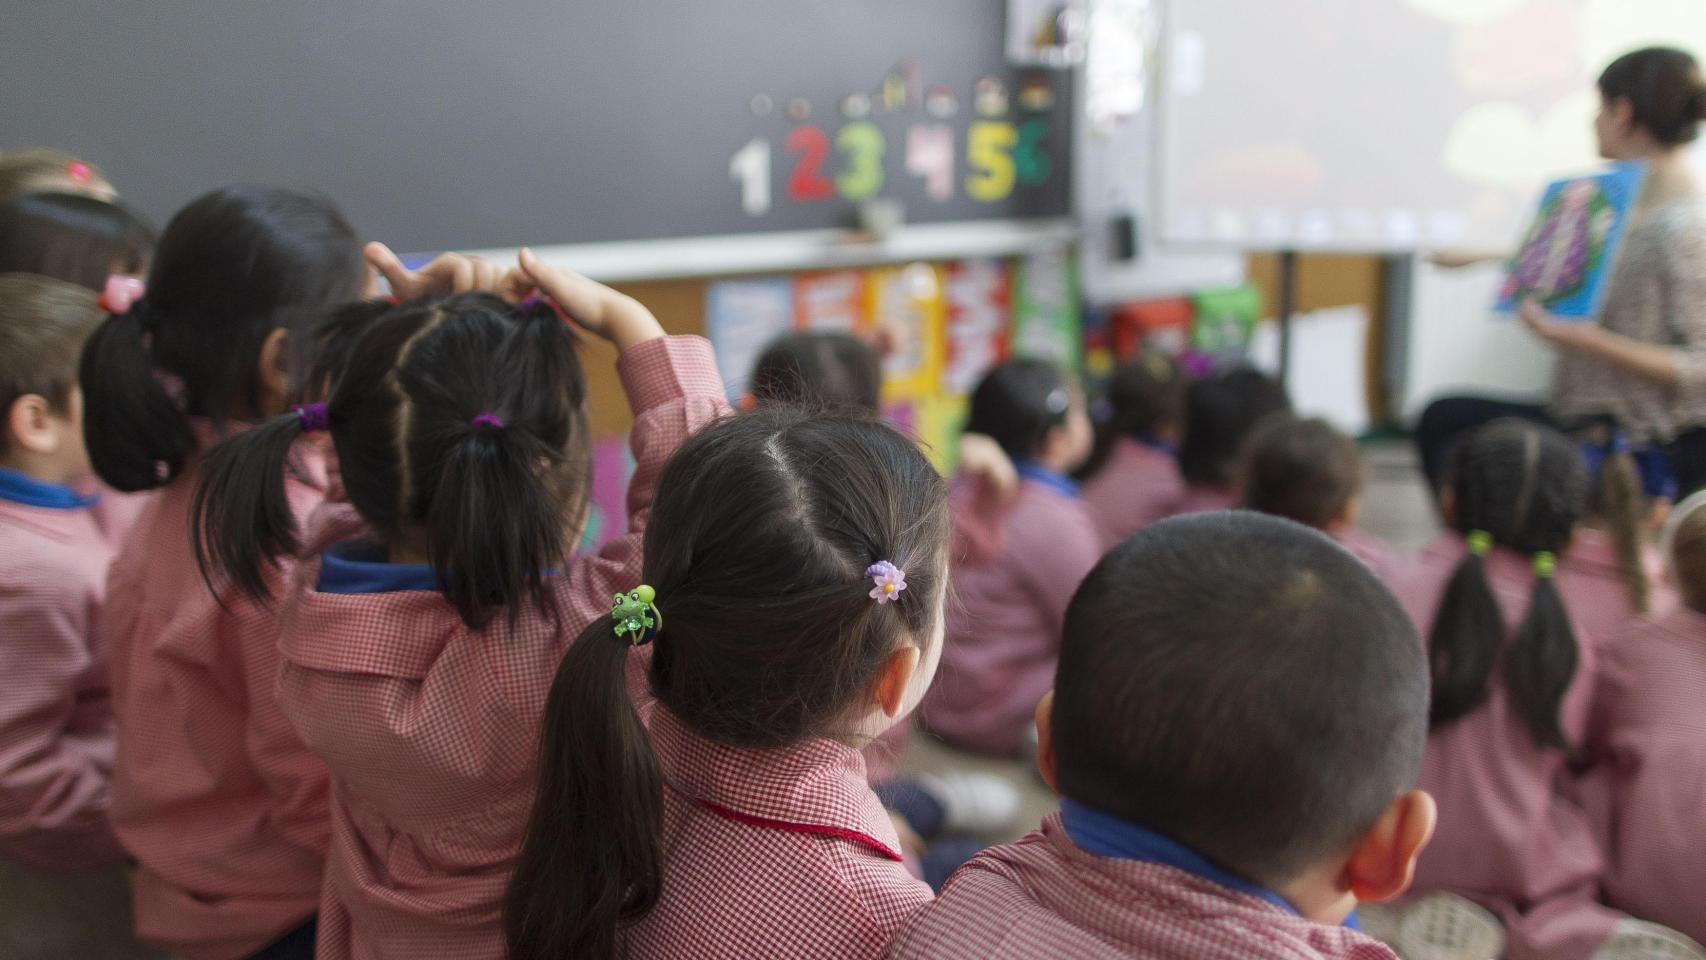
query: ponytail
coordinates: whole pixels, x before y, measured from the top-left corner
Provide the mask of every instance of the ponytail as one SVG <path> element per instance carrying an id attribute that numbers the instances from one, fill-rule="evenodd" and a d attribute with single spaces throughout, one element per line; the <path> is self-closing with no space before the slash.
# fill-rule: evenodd
<path id="1" fill-rule="evenodd" d="M 79 369 L 79 380 L 84 398 L 84 439 L 94 471 L 109 486 L 128 493 L 162 487 L 178 475 L 196 448 L 196 438 L 184 414 L 158 379 L 144 332 L 143 319 L 148 308 L 144 299 L 125 313 L 107 317 L 85 344 Z"/>
<path id="2" fill-rule="evenodd" d="M 1607 523 L 1620 561 L 1621 571 L 1633 610 L 1640 614 L 1650 610 L 1650 589 L 1643 554 L 1644 491 L 1634 459 L 1626 448 L 1614 450 L 1603 462 L 1599 479 L 1599 511 Z"/>
<path id="3" fill-rule="evenodd" d="M 199 570 L 211 589 L 222 574 L 250 597 L 265 600 L 272 595 L 266 572 L 278 569 L 278 557 L 295 555 L 299 549 L 297 524 L 286 493 L 285 474 L 290 451 L 304 432 L 304 413 L 294 412 L 275 418 L 214 446 L 205 457 L 193 496 L 191 511 L 191 539 Z"/>
<path id="4" fill-rule="evenodd" d="M 555 676 L 542 720 L 537 791 L 527 833 L 506 892 L 503 920 L 509 960 L 558 960 L 565 957 L 615 957 L 619 927 L 643 918 L 657 902 L 662 886 L 662 781 L 654 748 L 627 692 L 626 669 L 632 646 L 617 637 L 612 616 L 595 619 L 570 647 Z"/>
<path id="5" fill-rule="evenodd" d="M 1568 751 L 1570 747 L 1559 720 L 1559 707 L 1576 673 L 1579 656 L 1576 638 L 1552 577 L 1555 560 L 1549 552 L 1535 555 L 1536 581 L 1528 612 L 1504 658 L 1505 681 L 1515 706 L 1538 744 Z"/>
<path id="6" fill-rule="evenodd" d="M 1430 712 L 1430 730 L 1446 726 L 1479 707 L 1488 698 L 1490 681 L 1504 631 L 1502 615 L 1485 575 L 1482 545 L 1474 543 L 1451 577 L 1436 612 L 1429 642 L 1432 689 Z"/>

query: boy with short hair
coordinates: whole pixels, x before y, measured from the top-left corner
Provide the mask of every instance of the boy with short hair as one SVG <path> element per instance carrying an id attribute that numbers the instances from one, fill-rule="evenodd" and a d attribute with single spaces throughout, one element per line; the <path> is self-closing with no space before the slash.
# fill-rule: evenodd
<path id="1" fill-rule="evenodd" d="M 1355 528 L 1359 503 L 1366 481 L 1366 466 L 1355 440 L 1320 418 L 1303 419 L 1288 414 L 1271 417 L 1254 430 L 1241 456 L 1240 479 L 1242 502 L 1246 508 L 1292 520 L 1324 532 L 1388 579 L 1397 572 L 1394 558 L 1387 545 Z"/>
<path id="2" fill-rule="evenodd" d="M 1344 924 L 1359 901 L 1382 901 L 1402 894 L 1436 819 L 1432 798 L 1414 789 L 1427 732 L 1427 671 L 1421 645 L 1402 609 L 1374 574 L 1320 534 L 1291 522 L 1248 512 L 1190 515 L 1154 525 L 1113 549 L 1084 581 L 1067 612 L 1055 692 L 1038 707 L 1040 771 L 1063 797 L 1062 811 L 1018 843 L 990 848 L 962 869 L 891 945 L 891 957 L 1113 958 L 1134 955 L 1163 960 L 1321 957 L 1390 960 L 1391 950 Z"/>

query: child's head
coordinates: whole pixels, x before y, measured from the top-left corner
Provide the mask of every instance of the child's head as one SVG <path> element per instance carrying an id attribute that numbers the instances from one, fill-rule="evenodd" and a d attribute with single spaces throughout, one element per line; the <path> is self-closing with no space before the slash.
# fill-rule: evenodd
<path id="1" fill-rule="evenodd" d="M 990 370 L 973 390 L 965 431 L 990 436 L 1015 463 L 1036 463 L 1059 472 L 1075 471 L 1090 453 L 1092 432 L 1081 392 L 1055 364 L 1038 359 L 1010 360 Z"/>
<path id="2" fill-rule="evenodd" d="M 810 332 L 787 335 L 771 343 L 759 357 L 752 374 L 751 391 L 756 404 L 792 403 L 823 409 L 874 414 L 878 412 L 882 375 L 881 361 L 874 348 L 854 336 L 836 332 Z"/>
<path id="3" fill-rule="evenodd" d="M 28 274 L 0 274 L 0 401 L 5 412 L 5 430 L 0 435 L 0 463 L 43 481 L 65 483 L 89 474 L 89 464 L 82 437 L 81 400 L 76 381 L 77 359 L 85 340 L 103 318 L 93 293 L 68 283 Z"/>
<path id="4" fill-rule="evenodd" d="M 1706 613 L 1706 508 L 1706 494 L 1695 494 L 1677 506 L 1666 525 L 1666 537 L 1671 577 L 1685 604 L 1695 612 Z"/>
<path id="5" fill-rule="evenodd" d="M 1123 438 L 1137 438 L 1177 443 L 1182 435 L 1186 379 L 1174 362 L 1152 349 L 1137 360 L 1123 364 L 1116 369 L 1107 385 L 1107 416 L 1096 425 L 1094 449 L 1079 473 L 1085 477 L 1093 476 L 1107 460 L 1116 442 Z"/>
<path id="6" fill-rule="evenodd" d="M 1165 835 L 1241 876 L 1281 894 L 1312 919 L 1339 922 L 1359 900 L 1385 900 L 1402 892 L 1434 820 L 1431 800 L 1415 790 L 1427 733 L 1427 671 L 1420 644 L 1402 608 L 1372 572 L 1321 534 L 1291 522 L 1250 512 L 1190 515 L 1153 525 L 1113 549 L 1085 579 L 1067 610 L 1054 695 L 1039 708 L 1039 764 L 1050 783 L 1073 801 Z"/>
<path id="7" fill-rule="evenodd" d="M 1283 414 L 1270 417 L 1258 426 L 1246 444 L 1241 471 L 1243 504 L 1249 509 L 1289 519 L 1332 534 L 1352 523 L 1365 477 L 1365 468 L 1356 442 L 1322 419 L 1302 419 Z"/>
<path id="8" fill-rule="evenodd" d="M 156 238 L 153 228 L 122 204 L 85 195 L 62 193 L 35 193 L 18 196 L 0 203 L 0 273 L 33 273 L 76 284 L 98 292 L 104 288 L 109 275 L 137 276 L 148 268 Z"/>
<path id="9" fill-rule="evenodd" d="M 1648 47 L 1624 54 L 1607 66 L 1597 81 L 1603 107 L 1596 119 L 1595 130 L 1602 155 L 1610 159 L 1632 159 L 1647 155 L 1654 148 L 1666 150 L 1688 145 L 1697 138 L 1701 121 L 1706 119 L 1706 85 L 1695 57 L 1683 50 L 1664 47 Z"/>
<path id="10" fill-rule="evenodd" d="M 1180 452 L 1180 471 L 1187 483 L 1195 487 L 1228 488 L 1235 482 L 1238 457 L 1251 431 L 1267 416 L 1290 411 L 1290 403 L 1284 389 L 1277 381 L 1253 369 L 1243 368 L 1219 372 L 1193 382 L 1187 390 L 1185 435 Z"/>
<path id="11" fill-rule="evenodd" d="M 313 344 L 310 329 L 331 307 L 361 297 L 369 276 L 355 233 L 331 204 L 316 197 L 273 188 L 230 187 L 205 195 L 176 214 L 161 237 L 143 297 L 125 314 L 112 316 L 93 335 L 84 353 L 80 376 L 86 400 L 86 435 L 94 468 L 109 485 L 126 492 L 160 486 L 175 478 L 197 446 L 189 417 L 219 423 L 257 420 L 281 412 L 306 366 Z"/>
<path id="12" fill-rule="evenodd" d="M 388 547 L 392 558 L 431 563 L 445 597 L 469 627 L 482 628 L 501 610 L 516 615 L 527 598 L 546 606 L 545 577 L 565 562 L 585 506 L 588 466 L 584 378 L 573 335 L 550 304 L 538 302 L 522 310 L 486 294 L 407 302 L 364 324 L 324 408 L 347 500 Z M 298 535 L 280 485 L 289 453 L 304 431 L 318 428 L 315 410 L 287 412 L 213 449 L 196 492 L 197 550 L 205 567 L 216 566 L 251 594 L 266 595 L 264 568 L 271 558 L 296 552 Z"/>
<path id="13" fill-rule="evenodd" d="M 24 148 L 0 153 L 0 203 L 22 195 L 36 193 L 76 193 L 107 201 L 115 200 L 118 194 L 99 168 L 65 151 L 49 148 Z"/>
<path id="14" fill-rule="evenodd" d="M 1541 745 L 1568 748 L 1558 717 L 1559 705 L 1575 674 L 1579 648 L 1552 577 L 1584 511 L 1587 479 L 1577 446 L 1555 430 L 1520 419 L 1505 418 L 1481 427 L 1457 447 L 1441 500 L 1442 513 L 1469 544 L 1464 558 L 1448 583 L 1435 616 L 1429 643 L 1433 680 L 1432 724 L 1446 726 L 1480 706 L 1487 698 L 1496 665 L 1502 664 L 1502 676 L 1521 719 Z M 1505 621 L 1486 576 L 1484 557 L 1496 546 L 1532 559 L 1535 569 L 1534 587 L 1526 617 L 1507 645 Z"/>
<path id="15" fill-rule="evenodd" d="M 700 737 L 737 748 L 781 748 L 822 737 L 859 745 L 905 715 L 922 697 L 940 656 L 949 530 L 945 483 L 912 442 L 875 419 L 810 414 L 785 405 L 725 420 L 688 439 L 665 468 L 646 527 L 643 580 L 653 588 L 660 625 L 651 639 L 649 682 L 659 706 Z M 663 862 L 659 768 L 648 736 L 624 690 L 631 642 L 600 617 L 573 643 L 555 679 L 544 721 L 539 794 L 504 913 L 512 957 L 610 956 L 618 924 L 641 918 L 657 897 Z M 894 576 L 873 576 L 872 568 L 886 562 L 904 574 L 905 589 L 887 590 Z"/>

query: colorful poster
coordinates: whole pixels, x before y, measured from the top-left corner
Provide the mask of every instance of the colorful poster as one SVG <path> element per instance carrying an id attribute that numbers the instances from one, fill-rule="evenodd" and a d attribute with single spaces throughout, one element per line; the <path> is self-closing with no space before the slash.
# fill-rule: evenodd
<path id="1" fill-rule="evenodd" d="M 1010 281 L 1006 263 L 995 258 L 954 262 L 946 271 L 945 357 L 941 389 L 948 395 L 968 395 L 986 371 L 1003 360 L 1010 305 Z"/>
<path id="2" fill-rule="evenodd" d="M 793 329 L 793 283 L 788 277 L 721 281 L 710 285 L 707 294 L 706 330 L 715 352 L 718 368 L 732 400 L 737 400 L 748 392 L 750 377 L 757 358 L 772 341 Z"/>
<path id="3" fill-rule="evenodd" d="M 1532 298 L 1561 319 L 1592 322 L 1597 316 L 1625 229 L 1646 170 L 1642 163 L 1623 163 L 1601 174 L 1553 182 L 1544 190 L 1538 213 L 1517 254 L 1509 261 L 1495 310 L 1511 313 L 1524 301 Z"/>
<path id="4" fill-rule="evenodd" d="M 1014 279 L 1012 353 L 1019 356 L 1050 359 L 1073 371 L 1080 369 L 1081 334 L 1076 262 L 1070 250 L 1064 249 L 1028 255 L 1017 260 Z"/>
<path id="5" fill-rule="evenodd" d="M 835 272 L 801 275 L 795 279 L 795 321 L 800 330 L 853 332 L 862 328 L 868 323 L 867 282 L 864 274 L 856 269 Z"/>
<path id="6" fill-rule="evenodd" d="M 595 551 L 606 542 L 624 533 L 627 525 L 626 504 L 627 487 L 635 466 L 625 437 L 595 441 L 592 446 L 591 483 L 587 521 L 583 530 L 580 547 L 585 552 Z"/>
<path id="7" fill-rule="evenodd" d="M 1248 352 L 1262 309 L 1260 290 L 1251 284 L 1199 293 L 1193 297 L 1195 317 L 1191 336 L 1191 346 L 1196 352 L 1218 358 L 1241 357 Z"/>
<path id="8" fill-rule="evenodd" d="M 883 395 L 885 402 L 909 400 L 934 394 L 940 387 L 943 346 L 943 306 L 942 285 L 937 268 L 927 264 L 912 264 L 904 267 L 877 269 L 868 273 L 873 329 L 884 346 L 883 370 L 884 374 Z"/>

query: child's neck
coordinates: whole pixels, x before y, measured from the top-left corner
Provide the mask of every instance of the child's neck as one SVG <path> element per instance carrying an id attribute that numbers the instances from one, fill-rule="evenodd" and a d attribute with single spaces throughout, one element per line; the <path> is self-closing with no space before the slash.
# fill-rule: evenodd
<path id="1" fill-rule="evenodd" d="M 54 462 L 55 458 L 15 449 L 0 456 L 0 468 L 12 471 L 39 482 L 68 487 L 86 477 L 77 471 L 70 470 Z"/>

